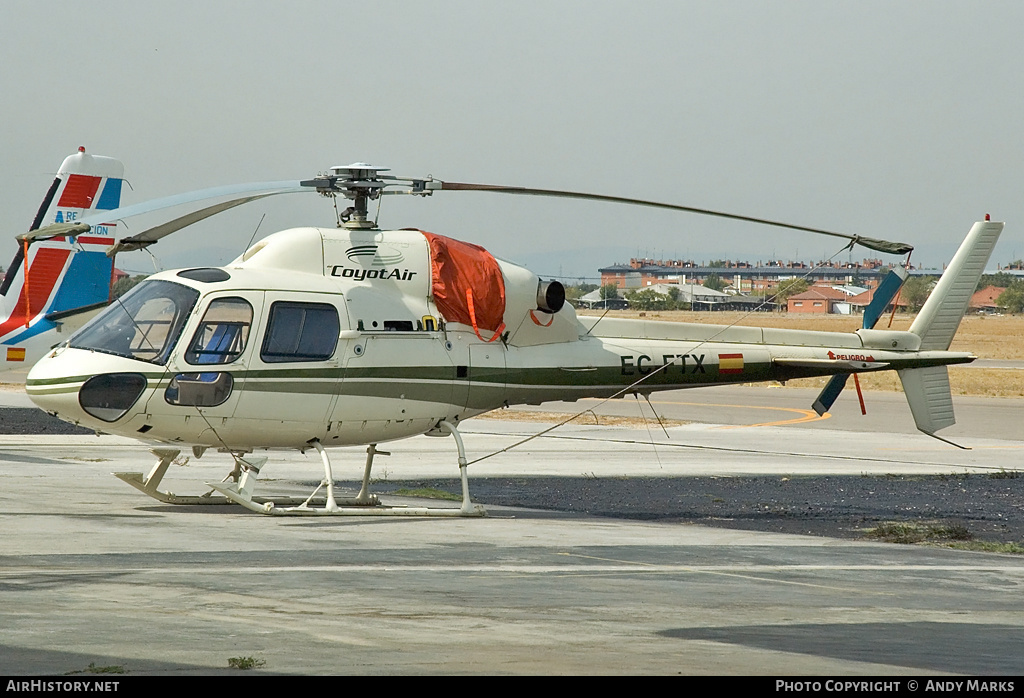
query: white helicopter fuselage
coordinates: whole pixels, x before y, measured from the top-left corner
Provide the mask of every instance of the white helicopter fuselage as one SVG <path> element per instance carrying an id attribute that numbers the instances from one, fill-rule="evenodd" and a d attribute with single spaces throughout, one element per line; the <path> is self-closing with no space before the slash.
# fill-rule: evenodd
<path id="1" fill-rule="evenodd" d="M 709 385 L 752 382 L 883 369 L 913 369 L 972 361 L 970 354 L 940 350 L 920 351 L 921 337 L 911 332 L 868 330 L 840 333 L 577 317 L 570 304 L 543 310 L 543 282 L 524 267 L 498 260 L 504 298 L 501 318 L 479 326 L 447 317 L 439 306 L 438 259 L 426 234 L 413 230 L 398 231 L 299 228 L 270 235 L 226 267 L 162 272 L 150 278 L 34 366 L 25 388 L 38 406 L 66 420 L 102 431 L 161 443 L 211 447 L 239 453 L 264 448 L 302 448 L 315 439 L 325 446 L 373 444 L 439 430 L 441 422 L 452 424 L 481 413 L 507 406 Z M 477 297 L 478 308 L 494 299 Z"/>

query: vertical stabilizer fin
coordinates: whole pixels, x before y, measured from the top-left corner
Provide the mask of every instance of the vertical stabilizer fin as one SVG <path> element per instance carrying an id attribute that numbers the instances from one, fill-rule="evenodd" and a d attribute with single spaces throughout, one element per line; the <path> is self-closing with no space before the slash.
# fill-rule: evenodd
<path id="1" fill-rule="evenodd" d="M 920 351 L 946 351 L 949 347 L 1001 232 L 1005 224 L 988 220 L 975 223 L 909 329 L 921 338 Z M 897 371 L 918 430 L 933 437 L 937 431 L 955 423 L 947 366 L 932 366 Z"/>
<path id="2" fill-rule="evenodd" d="M 926 368 L 905 369 L 898 372 L 907 399 L 918 429 L 926 434 L 933 435 L 937 431 L 956 423 L 951 395 L 947 366 L 931 366 Z"/>
<path id="3" fill-rule="evenodd" d="M 111 259 L 105 254 L 115 241 L 116 225 L 115 221 L 91 226 L 86 233 L 70 226 L 86 215 L 99 215 L 117 208 L 120 203 L 124 167 L 121 162 L 113 158 L 92 155 L 79 148 L 77 152 L 64 159 L 33 220 L 30 232 L 52 224 L 67 225 L 65 232 L 37 241 L 21 235 L 15 256 L 0 284 L 0 371 L 28 365 L 59 340 L 56 335 L 62 329 L 51 317 L 63 313 L 65 318 L 74 311 L 91 309 L 108 301 L 113 268 Z"/>
<path id="4" fill-rule="evenodd" d="M 911 332 L 921 337 L 920 350 L 947 350 L 951 343 L 1004 225 L 1000 222 L 976 222 L 910 328 Z"/>

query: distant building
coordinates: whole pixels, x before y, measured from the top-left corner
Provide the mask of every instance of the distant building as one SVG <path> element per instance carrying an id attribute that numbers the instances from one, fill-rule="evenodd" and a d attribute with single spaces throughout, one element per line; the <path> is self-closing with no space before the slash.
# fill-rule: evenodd
<path id="1" fill-rule="evenodd" d="M 789 297 L 787 303 L 787 312 L 792 313 L 815 313 L 824 314 L 835 313 L 850 314 L 849 296 L 840 290 L 825 286 L 813 286 L 806 291 Z"/>
<path id="2" fill-rule="evenodd" d="M 874 296 L 876 289 L 870 289 L 860 294 L 847 299 L 853 313 L 862 314 L 864 310 L 871 302 Z M 908 304 L 904 301 L 898 295 L 894 302 L 890 302 L 884 312 L 891 313 L 894 305 L 902 310 L 906 310 Z"/>
<path id="3" fill-rule="evenodd" d="M 779 281 L 798 276 L 809 281 L 832 285 L 841 285 L 857 281 L 863 286 L 874 287 L 894 263 L 884 263 L 879 259 L 866 259 L 858 263 L 819 262 L 815 266 L 802 262 L 771 261 L 754 263 L 725 261 L 723 266 L 704 266 L 685 260 L 657 260 L 645 258 L 632 258 L 628 264 L 617 264 L 599 269 L 602 285 L 613 284 L 620 289 L 642 288 L 664 283 L 704 283 L 713 273 L 741 293 L 755 293 L 778 285 Z"/>
<path id="4" fill-rule="evenodd" d="M 679 290 L 678 300 L 689 304 L 694 311 L 754 310 L 765 303 L 763 299 L 719 291 L 692 283 L 662 283 L 649 287 L 665 296 L 669 294 L 670 289 L 675 288 Z M 770 310 L 775 307 L 769 303 L 766 309 Z"/>
<path id="5" fill-rule="evenodd" d="M 601 298 L 601 289 L 597 289 L 582 296 L 572 304 L 577 307 L 593 309 L 624 309 L 628 308 L 628 302 L 623 298 L 618 297 L 614 298 Z"/>
<path id="6" fill-rule="evenodd" d="M 674 283 L 665 283 L 652 287 L 655 291 L 667 296 L 670 288 L 675 288 L 679 290 L 679 300 L 694 305 L 702 306 L 694 309 L 709 309 L 727 301 L 732 296 L 722 291 L 711 289 L 698 284 Z"/>
<path id="7" fill-rule="evenodd" d="M 989 286 L 980 290 L 973 294 L 968 306 L 971 311 L 982 314 L 992 314 L 1005 311 L 1005 307 L 998 305 L 996 301 L 999 297 L 1007 289 L 1003 287 Z"/>
<path id="8" fill-rule="evenodd" d="M 697 284 L 660 283 L 649 288 L 666 297 L 672 288 L 678 289 L 677 301 L 690 304 L 692 311 L 723 311 L 727 310 L 766 311 L 775 310 L 770 298 L 767 303 L 764 298 L 732 294 L 707 288 Z M 574 302 L 574 306 L 592 309 L 625 309 L 629 307 L 628 300 L 620 297 L 607 299 L 601 298 L 599 289 L 582 296 L 579 300 Z"/>
<path id="9" fill-rule="evenodd" d="M 872 289 L 860 286 L 846 285 L 834 286 L 835 289 L 842 292 L 850 298 L 852 298 L 865 293 Z"/>

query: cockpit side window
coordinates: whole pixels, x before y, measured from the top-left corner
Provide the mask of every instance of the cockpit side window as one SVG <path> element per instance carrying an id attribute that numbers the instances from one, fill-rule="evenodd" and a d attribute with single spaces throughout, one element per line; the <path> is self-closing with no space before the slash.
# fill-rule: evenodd
<path id="1" fill-rule="evenodd" d="M 116 299 L 106 310 L 88 323 L 68 341 L 70 347 L 93 350 L 161 365 L 165 363 L 171 351 L 178 340 L 185 323 L 199 296 L 197 290 L 168 281 L 154 280 L 141 283 L 120 299 Z"/>
<path id="2" fill-rule="evenodd" d="M 261 351 L 261 359 L 267 363 L 320 361 L 329 359 L 333 355 L 339 338 L 340 326 L 338 310 L 331 304 L 280 301 L 272 303 L 268 325 Z"/>
<path id="3" fill-rule="evenodd" d="M 243 298 L 232 297 L 217 299 L 211 302 L 202 320 L 184 357 L 187 363 L 195 365 L 209 365 L 230 363 L 238 359 L 245 350 L 253 318 L 253 307 Z"/>

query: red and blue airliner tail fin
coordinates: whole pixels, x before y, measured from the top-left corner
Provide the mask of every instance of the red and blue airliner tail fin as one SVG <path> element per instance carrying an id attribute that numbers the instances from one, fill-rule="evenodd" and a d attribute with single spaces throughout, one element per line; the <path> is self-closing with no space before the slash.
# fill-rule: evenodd
<path id="1" fill-rule="evenodd" d="M 115 242 L 116 222 L 112 221 L 105 225 L 94 225 L 88 233 L 76 237 L 64 236 L 29 243 L 19 242 L 19 247 L 0 285 L 0 370 L 30 363 L 61 339 L 57 336 L 61 326 L 54 316 L 68 316 L 106 303 L 109 299 L 113 262 L 105 253 Z M 35 230 L 50 224 L 74 222 L 88 212 L 117 209 L 120 205 L 124 168 L 121 162 L 113 158 L 91 155 L 81 149 L 65 159 L 44 198 L 29 229 Z"/>

